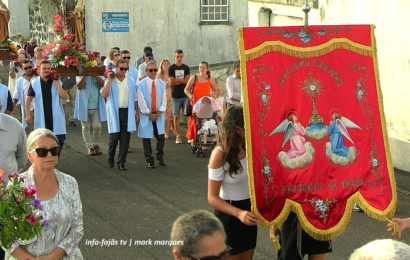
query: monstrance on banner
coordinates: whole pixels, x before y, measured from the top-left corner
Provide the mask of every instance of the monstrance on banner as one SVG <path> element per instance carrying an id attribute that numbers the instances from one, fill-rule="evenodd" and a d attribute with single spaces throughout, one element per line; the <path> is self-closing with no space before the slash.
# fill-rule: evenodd
<path id="1" fill-rule="evenodd" d="M 291 210 L 297 213 L 301 225 L 308 234 L 319 240 L 333 239 L 342 233 L 348 224 L 355 202 L 370 216 L 378 220 L 387 221 L 393 216 L 397 205 L 396 187 L 389 149 L 383 109 L 382 96 L 379 82 L 374 29 L 373 25 L 339 25 L 335 26 L 316 26 L 239 28 L 239 40 L 244 108 L 247 137 L 246 141 L 250 192 L 252 201 L 252 212 L 259 216 L 263 225 L 275 229 L 283 224 Z"/>

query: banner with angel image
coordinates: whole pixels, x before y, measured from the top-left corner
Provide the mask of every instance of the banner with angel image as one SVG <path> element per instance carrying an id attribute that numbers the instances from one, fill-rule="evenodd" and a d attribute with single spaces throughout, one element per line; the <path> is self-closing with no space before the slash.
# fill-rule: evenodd
<path id="1" fill-rule="evenodd" d="M 315 238 L 321 240 L 333 239 L 342 233 L 348 224 L 354 205 L 358 204 L 369 216 L 384 222 L 392 217 L 397 207 L 396 187 L 387 138 L 381 91 L 378 76 L 377 55 L 373 25 L 339 25 L 335 26 L 310 26 L 239 28 L 239 42 L 243 99 L 247 138 L 246 142 L 249 180 L 253 212 L 260 217 L 263 226 L 275 229 L 282 225 L 291 210 L 296 213 L 305 231 Z"/>

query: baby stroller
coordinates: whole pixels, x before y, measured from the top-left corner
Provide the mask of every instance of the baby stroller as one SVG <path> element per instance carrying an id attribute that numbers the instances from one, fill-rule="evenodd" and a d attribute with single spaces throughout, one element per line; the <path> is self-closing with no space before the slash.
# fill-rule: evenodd
<path id="1" fill-rule="evenodd" d="M 216 128 L 212 127 L 212 123 L 217 121 L 216 119 L 216 115 L 220 110 L 216 100 L 210 97 L 204 96 L 196 102 L 193 108 L 193 115 L 195 115 L 196 124 L 197 128 L 197 134 L 195 142 L 195 148 L 191 151 L 196 154 L 198 158 L 201 154 L 203 158 L 205 155 L 204 148 L 210 147 L 212 151 L 218 141 L 219 143 L 219 130 L 215 123 Z M 216 130 L 218 134 L 214 134 Z"/>

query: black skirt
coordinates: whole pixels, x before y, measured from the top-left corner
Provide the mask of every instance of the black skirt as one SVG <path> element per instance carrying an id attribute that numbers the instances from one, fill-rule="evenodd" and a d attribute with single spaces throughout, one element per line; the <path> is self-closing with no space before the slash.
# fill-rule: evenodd
<path id="1" fill-rule="evenodd" d="M 227 236 L 226 244 L 232 248 L 231 255 L 237 255 L 244 252 L 256 247 L 257 235 L 257 226 L 249 226 L 244 224 L 237 218 L 233 216 L 227 214 L 215 209 L 214 213 L 217 218 L 222 222 Z M 237 201 L 226 201 L 233 206 L 243 210 L 251 211 L 251 203 L 249 198 L 245 200 Z"/>

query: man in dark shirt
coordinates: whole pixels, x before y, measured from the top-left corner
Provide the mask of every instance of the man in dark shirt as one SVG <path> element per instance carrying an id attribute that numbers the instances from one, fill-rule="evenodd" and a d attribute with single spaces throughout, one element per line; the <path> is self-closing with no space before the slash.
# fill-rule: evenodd
<path id="1" fill-rule="evenodd" d="M 26 53 L 28 57 L 26 58 L 30 59 L 34 58 L 34 50 L 37 46 L 36 41 L 37 40 L 33 38 L 31 39 L 30 40 L 30 45 L 28 45 L 26 49 Z"/>
<path id="2" fill-rule="evenodd" d="M 60 98 L 63 99 L 67 99 L 67 93 L 62 87 L 59 80 L 55 80 L 51 79 L 51 66 L 49 61 L 45 60 L 40 63 L 40 67 L 39 71 L 40 77 L 34 81 L 32 84 L 36 84 L 36 81 L 39 80 L 41 87 L 42 103 L 44 114 L 44 122 L 45 128 L 49 129 L 55 133 L 58 139 L 60 148 L 60 154 L 64 144 L 65 138 L 65 123 L 61 126 L 55 126 L 53 118 L 53 101 L 58 102 L 63 112 L 61 101 L 58 97 L 57 100 L 53 100 L 52 93 L 53 84 L 55 84 Z M 36 95 L 36 92 L 31 85 L 27 95 L 25 107 L 26 115 L 26 123 L 29 125 L 33 123 L 33 121 L 30 115 L 30 107 L 32 102 Z M 55 131 L 57 127 L 64 130 L 58 132 Z M 42 108 L 36 106 L 36 110 Z M 63 118 L 63 122 L 65 121 Z"/>
<path id="3" fill-rule="evenodd" d="M 173 115 L 174 125 L 174 130 L 177 135 L 176 140 L 177 145 L 182 143 L 182 139 L 180 135 L 179 123 L 180 119 L 181 108 L 183 109 L 184 107 L 189 101 L 188 97 L 185 95 L 184 90 L 187 83 L 190 77 L 190 68 L 186 65 L 182 63 L 184 57 L 183 50 L 177 49 L 174 56 L 175 62 L 174 64 L 170 66 L 169 71 L 169 77 L 171 85 L 172 94 L 171 97 L 171 102 Z"/>

